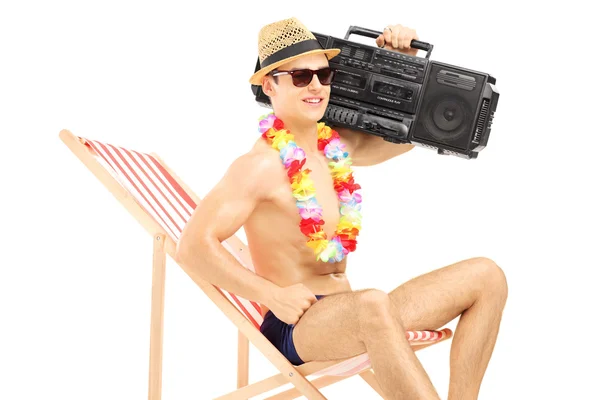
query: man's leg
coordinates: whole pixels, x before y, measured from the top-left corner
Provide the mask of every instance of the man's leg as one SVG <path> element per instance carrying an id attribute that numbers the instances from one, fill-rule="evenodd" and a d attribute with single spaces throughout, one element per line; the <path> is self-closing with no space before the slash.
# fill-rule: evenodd
<path id="1" fill-rule="evenodd" d="M 477 398 L 482 380 L 494 347 L 507 295 L 507 283 L 503 272 L 494 262 L 486 258 L 474 258 L 450 265 L 410 280 L 392 291 L 389 295 L 399 313 L 399 320 L 406 330 L 437 330 L 448 322 L 461 315 L 453 340 L 451 350 L 449 400 L 457 399 L 464 400 Z"/>
<path id="2" fill-rule="evenodd" d="M 405 336 L 405 330 L 397 317 L 399 311 L 386 293 L 378 290 L 359 291 L 334 294 L 321 299 L 307 310 L 296 325 L 293 332 L 293 341 L 300 358 L 305 361 L 341 359 L 368 352 L 377 380 L 388 399 L 421 400 L 440 399 Z"/>

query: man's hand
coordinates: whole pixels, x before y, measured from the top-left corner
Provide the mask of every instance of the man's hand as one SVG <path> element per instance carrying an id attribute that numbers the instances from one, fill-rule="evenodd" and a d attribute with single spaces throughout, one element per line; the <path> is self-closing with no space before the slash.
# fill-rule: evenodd
<path id="1" fill-rule="evenodd" d="M 383 30 L 383 34 L 378 36 L 376 40 L 377 46 L 385 48 L 389 50 L 395 50 L 402 53 L 413 56 L 416 56 L 418 49 L 411 48 L 410 44 L 413 39 L 419 40 L 415 30 L 398 24 L 399 25 L 390 25 Z"/>
<path id="2" fill-rule="evenodd" d="M 307 309 L 317 301 L 315 295 L 303 284 L 299 283 L 294 285 L 277 289 L 272 293 L 269 302 L 264 304 L 270 309 L 274 315 L 282 321 L 288 324 L 296 324 Z"/>

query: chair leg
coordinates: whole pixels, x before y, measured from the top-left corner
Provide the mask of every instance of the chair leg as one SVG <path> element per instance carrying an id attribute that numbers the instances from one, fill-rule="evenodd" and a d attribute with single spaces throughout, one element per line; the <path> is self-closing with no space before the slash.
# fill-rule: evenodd
<path id="1" fill-rule="evenodd" d="M 281 374 L 277 374 L 270 377 L 231 392 L 213 399 L 216 400 L 235 400 L 246 399 L 254 397 L 282 386 L 290 382 Z"/>
<path id="2" fill-rule="evenodd" d="M 376 378 L 374 372 L 370 369 L 364 371 L 359 374 L 363 380 L 369 384 L 382 398 L 385 398 L 383 391 L 382 391 L 380 386 L 376 380 Z"/>
<path id="3" fill-rule="evenodd" d="M 347 376 L 323 376 L 313 379 L 310 383 L 317 389 L 319 389 L 330 385 L 348 378 Z M 290 400 L 295 399 L 303 395 L 297 388 L 292 388 L 285 391 L 269 397 L 265 398 L 265 400 Z"/>
<path id="4" fill-rule="evenodd" d="M 249 342 L 247 337 L 240 331 L 238 331 L 238 358 L 237 381 L 237 389 L 244 387 L 248 385 L 249 375 Z"/>
<path id="5" fill-rule="evenodd" d="M 162 371 L 163 324 L 166 258 L 165 247 L 165 236 L 162 234 L 157 234 L 152 237 L 154 242 L 153 251 L 152 294 L 151 299 L 151 322 L 150 345 L 149 377 L 148 400 L 161 400 Z"/>

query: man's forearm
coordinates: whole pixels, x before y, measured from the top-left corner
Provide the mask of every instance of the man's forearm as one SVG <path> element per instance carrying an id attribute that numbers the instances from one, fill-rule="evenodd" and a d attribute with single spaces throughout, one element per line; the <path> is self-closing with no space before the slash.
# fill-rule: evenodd
<path id="1" fill-rule="evenodd" d="M 249 300 L 264 304 L 268 303 L 269 296 L 278 286 L 266 279 L 261 277 L 243 266 L 218 240 L 214 239 L 205 242 L 192 248 L 178 252 L 177 261 L 204 280 L 221 288 Z"/>

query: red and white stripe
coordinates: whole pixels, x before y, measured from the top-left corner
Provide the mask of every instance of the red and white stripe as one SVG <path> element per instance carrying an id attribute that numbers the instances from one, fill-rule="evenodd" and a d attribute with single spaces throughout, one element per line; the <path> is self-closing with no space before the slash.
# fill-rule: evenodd
<path id="1" fill-rule="evenodd" d="M 96 141 L 82 138 L 91 149 L 96 153 L 101 164 L 110 172 L 144 209 L 166 232 L 176 243 L 179 239 L 183 229 L 197 205 L 166 169 L 151 155 Z M 221 293 L 245 315 L 258 330 L 263 321 L 259 304 L 243 298 L 215 286 Z M 221 244 L 243 265 L 254 272 L 253 266 L 243 262 L 239 255 L 226 240 Z"/>

